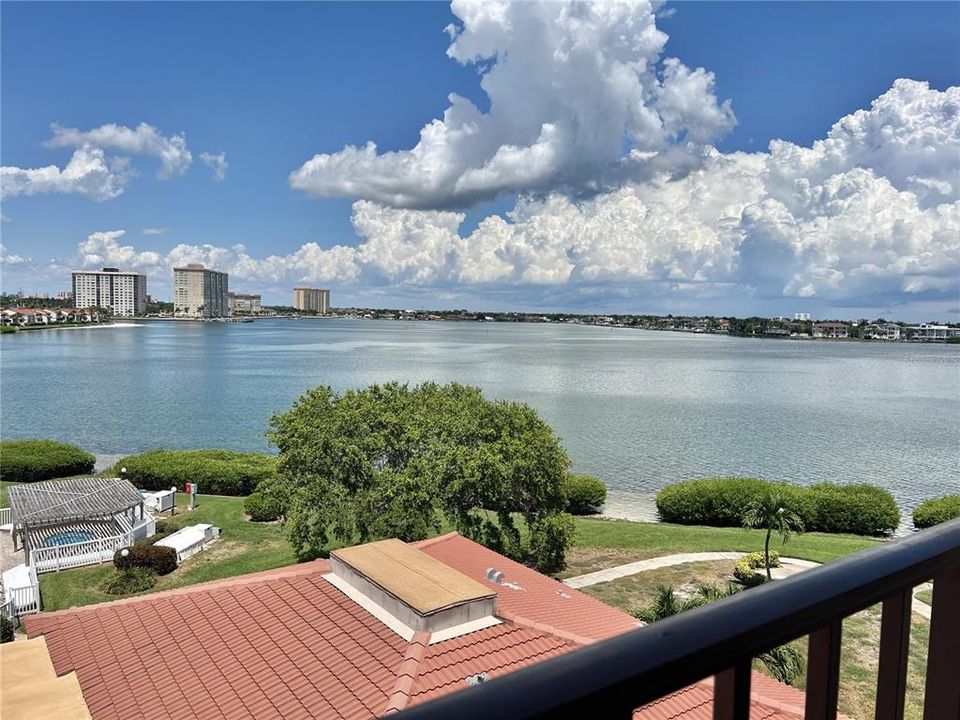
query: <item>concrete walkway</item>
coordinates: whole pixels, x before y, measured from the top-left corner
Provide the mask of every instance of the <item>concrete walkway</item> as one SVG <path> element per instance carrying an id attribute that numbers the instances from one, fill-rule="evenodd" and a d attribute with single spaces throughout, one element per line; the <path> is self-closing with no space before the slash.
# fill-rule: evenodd
<path id="1" fill-rule="evenodd" d="M 651 570 L 695 562 L 709 562 L 727 560 L 734 562 L 747 553 L 741 552 L 702 552 L 698 553 L 682 553 L 662 556 L 625 564 L 566 579 L 562 582 L 570 587 L 577 589 L 615 580 Z M 817 567 L 820 563 L 796 558 L 780 557 L 781 567 L 770 569 L 774 579 L 783 579 L 808 569 Z M 925 584 L 914 588 L 913 611 L 929 620 L 931 616 L 931 607 L 916 598 L 916 593 L 931 586 Z"/>
<path id="2" fill-rule="evenodd" d="M 8 570 L 15 566 L 24 563 L 24 553 L 22 550 L 18 551 L 14 551 L 12 537 L 10 532 L 0 531 L 0 572 Z"/>

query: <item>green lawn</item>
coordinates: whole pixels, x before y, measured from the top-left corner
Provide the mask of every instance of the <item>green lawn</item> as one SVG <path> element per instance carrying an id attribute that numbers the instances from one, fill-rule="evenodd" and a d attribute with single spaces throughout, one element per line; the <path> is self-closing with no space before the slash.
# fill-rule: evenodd
<path id="1" fill-rule="evenodd" d="M 168 513 L 159 516 L 173 529 L 196 523 L 211 523 L 221 528 L 222 539 L 202 552 L 188 559 L 173 573 L 159 578 L 153 591 L 164 590 L 211 580 L 271 569 L 294 563 L 296 558 L 277 523 L 252 523 L 243 518 L 243 498 L 200 496 L 197 508 L 191 512 L 178 505 L 178 513 L 167 521 Z M 114 571 L 111 563 L 97 566 L 40 575 L 43 610 L 50 611 L 118 599 L 101 591 L 98 586 Z"/>
<path id="2" fill-rule="evenodd" d="M 680 552 L 748 551 L 762 551 L 765 531 L 742 528 L 722 528 L 674 525 L 662 523 L 644 523 L 578 518 L 575 546 L 602 549 L 630 550 L 639 559 Z M 784 556 L 826 563 L 883 541 L 859 536 L 815 533 L 793 536 L 783 547 L 777 538 L 771 545 Z"/>
<path id="3" fill-rule="evenodd" d="M 0 481 L 0 507 L 8 507 L 7 492 L 7 487 L 18 484 L 19 483 L 13 483 L 6 481 Z"/>
<path id="4" fill-rule="evenodd" d="M 243 516 L 243 498 L 200 496 L 198 507 L 190 512 L 181 507 L 174 518 L 166 520 L 172 529 L 199 522 L 208 522 L 222 528 L 222 540 L 186 561 L 173 573 L 160 578 L 152 592 L 289 565 L 297 561 L 278 523 L 250 523 Z M 650 523 L 618 522 L 579 518 L 577 522 L 576 547 L 571 550 L 571 567 L 566 576 L 640 558 L 686 551 L 756 550 L 762 548 L 763 536 L 760 531 L 731 528 L 703 528 Z M 100 586 L 113 571 L 111 563 L 98 566 L 41 575 L 41 590 L 44 609 L 50 611 L 116 599 L 100 590 Z M 872 545 L 877 541 L 849 536 L 810 534 L 797 537 L 788 544 L 785 554 L 820 561 L 827 561 Z"/>

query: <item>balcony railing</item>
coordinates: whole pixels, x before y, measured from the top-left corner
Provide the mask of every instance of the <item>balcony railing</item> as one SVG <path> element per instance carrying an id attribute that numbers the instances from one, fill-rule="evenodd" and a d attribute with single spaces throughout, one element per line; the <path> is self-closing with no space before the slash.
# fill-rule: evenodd
<path id="1" fill-rule="evenodd" d="M 749 715 L 752 657 L 778 646 L 809 634 L 805 719 L 820 720 L 837 717 L 842 619 L 882 601 L 876 705 L 877 720 L 898 720 L 903 717 L 913 587 L 933 579 L 934 585 L 924 704 L 924 720 L 960 720 L 960 519 L 846 557 L 779 582 L 772 583 L 572 652 L 404 711 L 397 720 L 575 718 L 630 718 L 634 709 L 711 676 L 715 676 L 714 719 L 746 720 Z"/>

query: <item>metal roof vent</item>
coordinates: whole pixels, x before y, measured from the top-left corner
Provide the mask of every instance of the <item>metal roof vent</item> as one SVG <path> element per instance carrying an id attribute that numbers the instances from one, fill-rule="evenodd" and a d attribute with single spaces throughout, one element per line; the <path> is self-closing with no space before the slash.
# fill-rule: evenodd
<path id="1" fill-rule="evenodd" d="M 523 590 L 522 586 L 517 583 L 505 581 L 503 572 L 491 567 L 486 570 L 485 577 L 488 581 L 500 586 L 515 590 Z"/>
<path id="2" fill-rule="evenodd" d="M 482 672 L 474 675 L 467 676 L 465 679 L 466 684 L 471 687 L 485 683 L 488 679 L 488 676 L 486 672 Z"/>

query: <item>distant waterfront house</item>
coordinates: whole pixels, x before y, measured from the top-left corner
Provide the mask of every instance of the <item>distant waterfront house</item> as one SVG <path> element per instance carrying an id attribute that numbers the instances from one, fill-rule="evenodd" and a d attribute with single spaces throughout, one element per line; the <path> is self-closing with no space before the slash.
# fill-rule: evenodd
<path id="1" fill-rule="evenodd" d="M 826 322 L 813 324 L 812 333 L 813 337 L 818 338 L 831 338 L 836 339 L 849 337 L 849 327 L 846 323 Z"/>
<path id="2" fill-rule="evenodd" d="M 77 310 L 70 308 L 8 308 L 0 312 L 0 324 L 23 327 L 52 325 L 71 322 L 99 322 L 100 318 L 99 312 L 91 310 Z"/>
<path id="3" fill-rule="evenodd" d="M 901 339 L 901 330 L 900 326 L 894 323 L 874 323 L 866 326 L 863 331 L 863 337 L 870 339 L 897 341 Z"/>
<path id="4" fill-rule="evenodd" d="M 952 337 L 960 337 L 960 328 L 957 328 L 944 325 L 939 325 L 923 323 L 915 326 L 910 326 L 904 329 L 907 340 L 919 342 L 943 341 Z"/>

